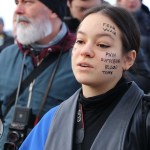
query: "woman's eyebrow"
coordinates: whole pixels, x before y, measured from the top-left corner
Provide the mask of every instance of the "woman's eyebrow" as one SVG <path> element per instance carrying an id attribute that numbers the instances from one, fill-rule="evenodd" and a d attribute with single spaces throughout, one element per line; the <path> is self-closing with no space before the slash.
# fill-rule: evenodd
<path id="1" fill-rule="evenodd" d="M 114 39 L 114 38 L 111 34 L 105 33 L 100 33 L 96 34 L 96 37 L 108 37 L 112 39 L 113 41 Z"/>
<path id="2" fill-rule="evenodd" d="M 114 38 L 111 34 L 105 33 L 100 33 L 96 34 L 96 37 L 100 38 L 101 37 L 108 37 L 112 39 L 113 41 L 114 39 Z M 79 30 L 76 32 L 83 35 L 87 35 L 85 34 L 87 33 L 80 30 Z"/>

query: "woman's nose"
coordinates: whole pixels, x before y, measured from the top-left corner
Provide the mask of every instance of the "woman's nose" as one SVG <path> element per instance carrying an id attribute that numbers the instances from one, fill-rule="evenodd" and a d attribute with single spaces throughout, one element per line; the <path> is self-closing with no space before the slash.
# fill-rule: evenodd
<path id="1" fill-rule="evenodd" d="M 93 46 L 92 44 L 88 44 L 88 43 L 84 45 L 81 50 L 81 55 L 85 56 L 94 57 L 94 53 Z"/>

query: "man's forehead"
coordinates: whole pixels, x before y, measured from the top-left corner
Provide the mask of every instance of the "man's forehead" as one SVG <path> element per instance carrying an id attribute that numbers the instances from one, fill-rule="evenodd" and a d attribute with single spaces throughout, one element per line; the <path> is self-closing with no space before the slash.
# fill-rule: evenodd
<path id="1" fill-rule="evenodd" d="M 100 0 L 78 0 L 81 1 L 85 2 L 94 1 L 92 2 L 97 1 L 102 1 Z"/>
<path id="2" fill-rule="evenodd" d="M 73 3 L 73 1 L 77 3 L 75 4 L 81 5 L 79 4 L 90 5 L 95 5 L 103 3 L 102 2 L 102 0 L 72 0 Z"/>
<path id="3" fill-rule="evenodd" d="M 15 2 L 17 5 L 19 1 L 22 2 L 26 1 L 24 0 L 15 0 Z M 34 1 L 39 1 L 37 0 L 31 0 Z"/>

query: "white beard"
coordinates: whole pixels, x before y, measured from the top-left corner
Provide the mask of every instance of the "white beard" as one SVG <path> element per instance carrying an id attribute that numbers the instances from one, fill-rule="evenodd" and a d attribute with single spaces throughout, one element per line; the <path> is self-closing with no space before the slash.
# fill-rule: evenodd
<path id="1" fill-rule="evenodd" d="M 28 45 L 36 42 L 44 38 L 50 34 L 52 33 L 52 25 L 50 21 L 50 19 L 49 21 L 46 17 L 35 19 L 37 20 L 33 19 L 35 20 L 31 19 L 29 19 L 23 16 L 19 16 L 21 17 L 18 17 L 16 25 L 16 32 L 17 40 L 21 43 L 25 45 Z M 18 22 L 22 20 L 28 22 L 25 24 L 21 24 Z"/>

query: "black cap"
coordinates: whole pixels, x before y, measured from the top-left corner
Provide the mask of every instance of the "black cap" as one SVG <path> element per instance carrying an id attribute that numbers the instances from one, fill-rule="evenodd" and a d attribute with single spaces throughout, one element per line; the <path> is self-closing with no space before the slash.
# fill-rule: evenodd
<path id="1" fill-rule="evenodd" d="M 40 0 L 40 2 L 42 2 L 44 4 L 49 8 L 56 13 L 61 20 L 63 20 L 64 17 L 66 13 L 67 3 L 67 1 L 65 0 Z"/>

